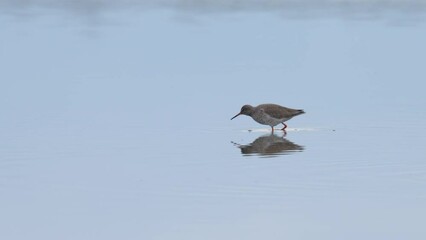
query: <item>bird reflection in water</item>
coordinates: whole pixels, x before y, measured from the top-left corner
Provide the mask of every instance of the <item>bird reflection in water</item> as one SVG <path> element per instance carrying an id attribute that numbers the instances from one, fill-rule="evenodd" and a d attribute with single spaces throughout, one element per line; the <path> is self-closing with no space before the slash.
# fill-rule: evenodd
<path id="1" fill-rule="evenodd" d="M 246 145 L 242 145 L 234 142 L 232 142 L 235 146 L 241 149 L 241 153 L 245 156 L 255 155 L 268 156 L 284 155 L 291 154 L 297 152 L 302 152 L 305 148 L 290 141 L 283 137 L 278 136 L 274 134 L 269 134 L 271 135 L 266 135 L 258 137 L 257 139 L 250 144 Z"/>

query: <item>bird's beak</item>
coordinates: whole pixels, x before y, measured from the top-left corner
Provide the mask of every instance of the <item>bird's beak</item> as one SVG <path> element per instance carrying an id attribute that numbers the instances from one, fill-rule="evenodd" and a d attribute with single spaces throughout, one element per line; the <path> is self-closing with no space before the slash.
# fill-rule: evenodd
<path id="1" fill-rule="evenodd" d="M 231 120 L 232 120 L 238 116 L 242 114 L 240 113 L 238 113 L 238 114 L 231 118 Z"/>

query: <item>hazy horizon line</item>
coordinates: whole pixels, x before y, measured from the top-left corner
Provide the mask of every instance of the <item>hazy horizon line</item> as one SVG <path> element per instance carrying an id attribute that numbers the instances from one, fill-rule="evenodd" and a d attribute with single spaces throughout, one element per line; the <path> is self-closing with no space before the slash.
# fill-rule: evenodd
<path id="1" fill-rule="evenodd" d="M 34 8 L 41 9 L 50 9 L 63 11 L 71 13 L 84 15 L 99 14 L 110 11 L 130 9 L 143 10 L 151 10 L 162 9 L 181 12 L 195 12 L 199 14 L 216 13 L 231 13 L 240 12 L 265 13 L 272 12 L 289 17 L 380 17 L 387 14 L 395 14 L 402 17 L 413 17 L 426 14 L 426 0 L 338 0 L 325 0 L 320 2 L 312 0 L 201 0 L 123 0 L 119 1 L 109 0 L 77 0 L 73 1 L 57 0 L 29 0 L 24 2 L 20 2 L 13 0 L 0 0 L 0 6 L 2 14 L 21 14 Z"/>

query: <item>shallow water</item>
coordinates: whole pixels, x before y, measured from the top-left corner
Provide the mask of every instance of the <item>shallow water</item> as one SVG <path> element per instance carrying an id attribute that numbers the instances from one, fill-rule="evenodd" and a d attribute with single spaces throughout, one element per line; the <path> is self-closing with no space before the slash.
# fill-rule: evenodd
<path id="1" fill-rule="evenodd" d="M 0 16 L 1 41 L 0 56 L 0 211 L 0 239 L 339 239 L 425 239 L 424 223 L 426 214 L 426 111 L 425 84 L 426 28 L 423 19 L 406 22 L 391 14 L 379 18 L 358 20 L 337 15 L 293 18 L 272 12 L 232 11 L 212 6 L 214 12 L 151 9 L 144 11 L 123 9 L 95 14 L 77 11 L 74 5 L 46 9 L 42 6 L 27 9 L 26 15 L 10 5 Z M 262 126 L 244 116 L 229 121 L 244 104 L 259 104 L 269 102 L 305 109 L 306 113 L 291 120 L 286 134 L 278 130 L 272 135 L 268 126 Z"/>

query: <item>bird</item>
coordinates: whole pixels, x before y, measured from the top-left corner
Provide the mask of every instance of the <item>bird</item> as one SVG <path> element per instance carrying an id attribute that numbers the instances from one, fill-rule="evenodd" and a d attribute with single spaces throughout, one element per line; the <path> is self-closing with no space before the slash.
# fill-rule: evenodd
<path id="1" fill-rule="evenodd" d="M 287 125 L 284 123 L 294 117 L 305 113 L 305 111 L 301 109 L 294 109 L 285 107 L 275 104 L 262 104 L 255 107 L 250 105 L 244 105 L 238 114 L 231 118 L 231 120 L 241 115 L 246 115 L 252 117 L 252 119 L 261 124 L 265 125 L 269 125 L 272 129 L 272 134 L 274 131 L 274 126 L 281 124 L 285 125 L 281 130 L 285 132 Z"/>

